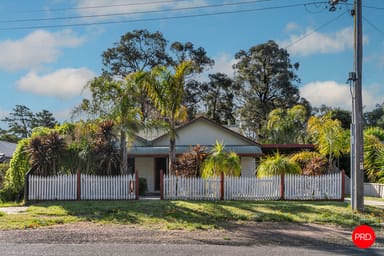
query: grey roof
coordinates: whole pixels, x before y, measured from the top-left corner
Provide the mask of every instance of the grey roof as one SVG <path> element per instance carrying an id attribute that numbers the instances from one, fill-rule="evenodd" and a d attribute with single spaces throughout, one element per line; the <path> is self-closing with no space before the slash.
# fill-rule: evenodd
<path id="1" fill-rule="evenodd" d="M 17 146 L 17 144 L 16 143 L 12 143 L 4 141 L 0 141 L 0 155 L 1 153 L 5 155 L 5 157 L 10 158 L 11 158 Z"/>
<path id="2" fill-rule="evenodd" d="M 143 155 L 147 156 L 164 155 L 168 155 L 169 151 L 169 147 L 167 146 L 154 146 L 156 147 L 148 146 L 133 146 L 128 149 L 128 154 L 131 155 L 138 156 Z M 224 150 L 228 152 L 232 151 L 238 154 L 239 155 L 257 155 L 262 154 L 260 147 L 256 146 L 246 146 L 230 145 L 226 145 Z M 176 146 L 176 154 L 181 154 L 186 152 L 190 152 L 192 147 L 190 146 L 184 145 L 186 146 Z M 206 147 L 208 151 L 213 147 L 211 146 L 204 146 Z"/>

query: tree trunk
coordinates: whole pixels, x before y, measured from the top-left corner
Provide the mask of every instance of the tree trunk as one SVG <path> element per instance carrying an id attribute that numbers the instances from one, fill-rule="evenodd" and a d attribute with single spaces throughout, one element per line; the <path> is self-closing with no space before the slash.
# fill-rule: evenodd
<path id="1" fill-rule="evenodd" d="M 123 174 L 127 174 L 128 172 L 128 161 L 127 148 L 126 135 L 123 129 L 121 129 L 120 132 L 120 154 L 121 158 L 120 163 L 120 173 Z"/>
<path id="2" fill-rule="evenodd" d="M 172 173 L 170 174 L 174 175 L 176 174 L 175 171 L 176 153 L 175 144 L 175 140 L 174 136 L 170 136 L 170 140 L 169 155 L 169 173 Z"/>
<path id="3" fill-rule="evenodd" d="M 176 142 L 176 138 L 175 123 L 174 118 L 171 118 L 169 122 L 170 126 L 170 130 L 169 134 L 170 138 L 169 153 L 169 173 L 173 174 L 174 176 L 176 173 L 175 167 L 176 157 L 176 150 L 175 146 Z"/>

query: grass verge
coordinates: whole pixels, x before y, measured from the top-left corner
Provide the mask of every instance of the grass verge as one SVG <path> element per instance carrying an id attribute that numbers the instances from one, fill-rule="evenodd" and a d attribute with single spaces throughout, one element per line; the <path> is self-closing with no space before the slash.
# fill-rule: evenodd
<path id="1" fill-rule="evenodd" d="M 246 201 L 227 201 L 219 202 L 173 201 L 84 201 L 64 202 L 59 201 L 38 203 L 31 206 L 26 213 L 16 214 L 6 214 L 0 215 L 0 229 L 15 229 L 36 228 L 56 224 L 70 223 L 83 221 L 88 222 L 122 224 L 138 224 L 143 226 L 164 229 L 184 229 L 189 230 L 223 228 L 230 222 L 249 221 L 259 222 L 266 221 L 330 224 L 348 227 L 354 227 L 360 224 L 367 224 L 378 227 L 383 227 L 384 219 L 384 209 L 366 206 L 364 214 L 352 212 L 349 203 L 339 202 L 267 201 L 250 202 Z"/>

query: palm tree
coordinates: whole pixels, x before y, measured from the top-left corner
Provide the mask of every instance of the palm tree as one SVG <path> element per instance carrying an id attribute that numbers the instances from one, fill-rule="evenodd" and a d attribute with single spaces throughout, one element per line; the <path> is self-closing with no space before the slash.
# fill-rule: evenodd
<path id="1" fill-rule="evenodd" d="M 29 153 L 30 162 L 32 170 L 37 174 L 44 175 L 56 174 L 58 170 L 58 163 L 59 159 L 64 151 L 65 147 L 65 143 L 63 139 L 57 132 L 53 131 L 46 135 L 34 135 L 31 139 L 27 152 Z"/>
<path id="2" fill-rule="evenodd" d="M 181 104 L 183 103 L 185 80 L 186 76 L 192 72 L 193 66 L 193 62 L 185 61 L 187 62 L 182 62 L 174 68 L 173 72 L 163 66 L 156 67 L 149 73 L 145 75 L 145 79 L 142 80 L 149 96 L 165 121 L 167 126 L 168 133 L 170 141 L 169 152 L 169 169 L 170 173 L 175 173 L 176 155 L 175 145 L 176 141 L 176 127 L 177 123 L 186 119 L 187 115 L 187 108 Z"/>
<path id="3" fill-rule="evenodd" d="M 114 143 L 116 139 L 113 133 L 114 122 L 111 120 L 105 120 L 100 123 L 98 129 L 94 142 L 93 148 L 96 159 L 98 163 L 97 169 L 98 169 L 100 174 L 106 174 L 108 175 L 117 174 L 119 169 L 119 165 L 120 161 L 118 152 L 115 147 Z"/>
<path id="4" fill-rule="evenodd" d="M 223 173 L 226 175 L 236 176 L 240 176 L 241 170 L 240 159 L 238 155 L 234 152 L 230 152 L 228 153 L 224 151 L 225 145 L 221 142 L 216 141 L 216 143 L 207 159 L 204 162 L 202 168 L 202 177 L 204 178 L 217 176 Z"/>
<path id="5" fill-rule="evenodd" d="M 383 183 L 384 185 L 384 147 L 381 147 L 379 150 L 377 157 L 377 163 L 378 169 L 376 173 L 376 182 Z"/>
<path id="6" fill-rule="evenodd" d="M 283 174 L 287 173 L 288 174 L 299 174 L 301 173 L 301 169 L 299 165 L 293 161 L 291 161 L 288 157 L 282 156 L 278 151 L 275 155 L 267 156 L 266 158 L 262 159 L 262 161 L 259 165 L 256 170 L 256 173 L 258 177 L 263 177 Z"/>
<path id="7" fill-rule="evenodd" d="M 374 182 L 381 180 L 384 182 L 384 143 L 383 145 L 384 137 L 384 129 L 377 127 L 370 127 L 364 130 L 364 168 L 365 172 L 368 177 L 369 181 Z"/>
<path id="8" fill-rule="evenodd" d="M 115 117 L 116 122 L 120 129 L 120 143 L 121 173 L 125 174 L 128 173 L 128 165 L 127 142 L 127 135 L 129 144 L 129 138 L 133 137 L 139 130 L 143 125 L 141 107 L 138 101 L 139 97 L 143 97 L 141 95 L 140 85 L 134 72 L 126 77 L 125 83 L 118 83 L 116 87 L 116 91 L 118 92 L 118 95 L 115 99 L 115 106 L 112 111 L 112 117 Z"/>
<path id="9" fill-rule="evenodd" d="M 267 126 L 267 133 L 269 133 L 269 137 L 268 139 L 270 143 L 303 143 L 305 139 L 304 129 L 306 120 L 306 110 L 304 106 L 300 105 L 296 105 L 289 109 L 285 110 L 281 108 L 277 108 L 271 111 L 269 115 Z"/>
<path id="10" fill-rule="evenodd" d="M 349 132 L 343 129 L 339 120 L 332 120 L 328 115 L 320 117 L 311 116 L 308 122 L 307 130 L 318 150 L 321 155 L 328 157 L 329 170 L 333 169 L 333 160 L 340 157 L 344 153 L 349 151 Z"/>
<path id="11" fill-rule="evenodd" d="M 142 95 L 140 85 L 137 80 L 135 73 L 128 75 L 125 80 L 116 80 L 106 75 L 105 74 L 92 80 L 86 87 L 92 92 L 92 101 L 84 100 L 80 107 L 79 106 L 74 112 L 80 112 L 85 111 L 92 115 L 98 114 L 101 118 L 114 120 L 119 129 L 120 137 L 120 155 L 121 159 L 120 170 L 121 173 L 128 173 L 128 167 L 127 142 L 127 136 L 130 137 L 138 131 L 142 123 L 142 116 L 138 100 Z"/>

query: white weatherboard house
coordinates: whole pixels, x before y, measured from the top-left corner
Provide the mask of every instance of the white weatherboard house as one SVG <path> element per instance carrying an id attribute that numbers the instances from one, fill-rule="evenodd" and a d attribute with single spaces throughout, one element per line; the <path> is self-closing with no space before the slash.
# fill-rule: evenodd
<path id="1" fill-rule="evenodd" d="M 256 164 L 256 157 L 262 155 L 261 145 L 228 128 L 208 119 L 204 117 L 199 117 L 182 125 L 177 128 L 176 149 L 176 154 L 179 155 L 185 152 L 190 152 L 192 147 L 199 145 L 207 147 L 209 150 L 218 141 L 223 142 L 227 151 L 233 151 L 239 155 L 241 160 L 241 176 L 254 176 Z M 139 176 L 146 178 L 148 186 L 148 192 L 160 191 L 160 170 L 162 169 L 167 173 L 168 165 L 169 143 L 169 137 L 167 133 L 158 137 L 144 139 L 143 137 L 137 136 L 135 140 L 128 150 L 129 160 L 129 167 L 139 172 Z"/>

